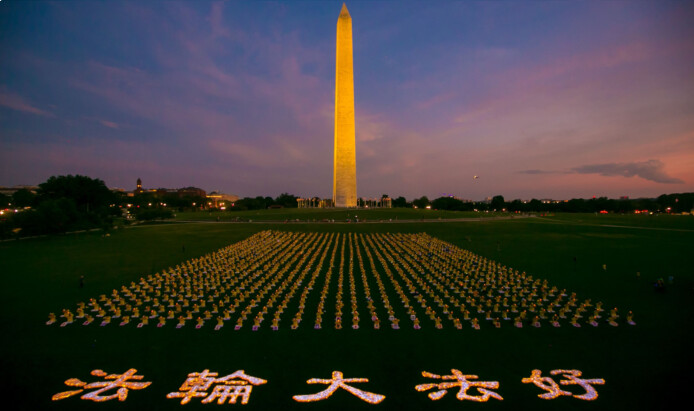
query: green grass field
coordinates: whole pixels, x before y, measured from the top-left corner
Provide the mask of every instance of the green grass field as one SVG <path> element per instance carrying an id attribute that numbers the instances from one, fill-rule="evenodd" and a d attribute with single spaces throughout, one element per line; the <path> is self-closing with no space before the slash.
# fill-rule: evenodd
<path id="1" fill-rule="evenodd" d="M 474 221 L 420 221 L 404 223 L 399 220 L 422 220 L 425 210 L 407 217 L 397 213 L 397 223 L 357 224 L 282 223 L 288 210 L 273 210 L 259 214 L 253 221 L 274 220 L 279 223 L 236 223 L 205 221 L 195 223 L 144 225 L 113 231 L 108 238 L 94 232 L 0 243 L 3 278 L 1 325 L 3 329 L 2 385 L 7 399 L 17 397 L 25 409 L 168 409 L 212 407 L 194 399 L 183 407 L 177 399 L 167 399 L 165 394 L 177 391 L 189 373 L 210 370 L 224 376 L 238 370 L 268 381 L 254 388 L 248 405 L 234 405 L 253 409 L 458 409 L 462 407 L 493 409 L 673 409 L 676 401 L 685 398 L 694 379 L 689 371 L 692 358 L 694 275 L 694 219 L 690 216 L 619 216 L 571 215 Z M 236 332 L 230 324 L 215 332 L 211 327 L 174 329 L 173 322 L 162 328 L 126 326 L 45 326 L 48 314 L 66 308 L 175 265 L 245 239 L 258 232 L 268 230 L 320 233 L 424 233 L 533 276 L 570 292 L 635 314 L 636 326 L 563 327 L 517 328 L 506 325 L 498 329 L 486 325 L 480 330 L 424 327 L 420 330 L 362 327 L 358 330 L 304 327 L 272 331 L 266 326 L 254 332 L 247 326 Z M 52 395 L 72 389 L 63 382 L 72 377 L 89 383 L 100 379 L 89 374 L 94 368 L 121 374 L 132 367 L 153 385 L 143 390 L 131 390 L 124 404 L 114 400 L 99 404 L 75 396 L 52 403 Z M 420 373 L 450 374 L 452 368 L 478 375 L 482 381 L 500 381 L 496 391 L 505 399 L 479 404 L 455 399 L 456 387 L 435 403 L 413 387 L 433 381 Z M 566 396 L 547 401 L 536 396 L 545 392 L 520 380 L 539 368 L 544 375 L 559 368 L 581 370 L 585 378 L 605 378 L 606 385 L 595 385 L 600 398 L 590 403 Z M 304 405 L 291 400 L 293 395 L 316 393 L 327 386 L 306 384 L 309 378 L 327 378 L 337 369 L 348 378 L 369 378 L 369 383 L 356 383 L 354 387 L 387 396 L 381 404 L 371 406 L 342 389 L 326 400 Z M 656 293 L 651 284 L 659 277 L 666 279 L 666 292 Z M 320 215 L 300 212 L 293 218 L 323 220 Z M 79 288 L 79 276 L 85 275 L 85 287 Z M 570 392 L 582 393 L 578 386 L 569 386 Z M 381 218 L 368 215 L 367 222 Z"/>
<path id="2" fill-rule="evenodd" d="M 471 212 L 436 210 L 424 210 L 409 208 L 344 210 L 312 208 L 313 209 L 282 209 L 235 211 L 217 211 L 177 212 L 176 221 L 246 221 L 251 220 L 257 222 L 261 221 L 298 222 L 324 222 L 324 220 L 333 220 L 339 223 L 356 220 L 355 215 L 361 222 L 384 222 L 408 220 L 466 219 L 475 218 L 485 218 L 496 217 L 503 214 L 491 212 Z"/>

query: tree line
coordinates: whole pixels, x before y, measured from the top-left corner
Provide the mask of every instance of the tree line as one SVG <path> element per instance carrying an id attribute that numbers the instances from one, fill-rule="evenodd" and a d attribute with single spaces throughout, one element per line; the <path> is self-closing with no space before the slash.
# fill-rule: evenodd
<path id="1" fill-rule="evenodd" d="M 120 210 L 111 206 L 115 200 L 115 194 L 109 190 L 101 180 L 78 175 L 74 176 L 52 176 L 45 182 L 40 184 L 36 194 L 24 189 L 17 190 L 12 196 L 1 195 L 0 200 L 0 207 L 4 210 L 11 205 L 12 209 L 0 216 L 0 237 L 5 238 L 12 236 L 25 236 L 60 233 L 71 231 L 95 228 L 111 228 L 114 216 L 120 214 Z M 14 212 L 14 209 L 21 209 L 21 212 Z"/>
<path id="2" fill-rule="evenodd" d="M 263 196 L 251 197 L 245 197 L 235 201 L 233 207 L 226 209 L 232 211 L 257 210 L 277 207 L 280 208 L 298 208 L 297 198 L 299 197 L 287 193 L 283 193 L 274 199 L 268 196 L 264 197 Z"/>
<path id="3" fill-rule="evenodd" d="M 123 192 L 115 192 L 109 189 L 102 180 L 79 175 L 51 176 L 46 182 L 39 184 L 36 194 L 24 188 L 16 191 L 10 196 L 0 193 L 0 210 L 4 210 L 0 218 L 0 238 L 8 238 L 62 233 L 97 228 L 107 231 L 112 227 L 117 218 L 123 217 L 124 224 L 130 222 L 124 217 L 129 216 L 139 221 L 149 221 L 173 218 L 175 211 L 191 211 L 209 208 L 207 197 L 196 195 L 181 195 L 177 192 L 143 192 L 133 195 Z M 226 210 L 251 210 L 278 207 L 290 208 L 297 207 L 297 197 L 285 192 L 275 198 L 268 197 L 242 198 Z"/>
<path id="4" fill-rule="evenodd" d="M 424 208 L 428 206 L 433 209 L 441 210 L 470 211 L 476 210 L 481 211 L 535 212 L 598 213 L 602 211 L 613 213 L 631 213 L 637 211 L 644 211 L 664 213 L 676 213 L 689 212 L 694 209 L 694 193 L 676 193 L 674 194 L 664 194 L 656 198 L 622 199 L 610 199 L 606 197 L 587 199 L 573 199 L 566 201 L 544 201 L 533 199 L 529 201 L 515 200 L 508 202 L 500 195 L 494 196 L 490 201 L 479 202 L 465 201 L 452 197 L 440 197 L 430 201 L 425 195 L 408 203 L 403 196 L 393 200 L 393 207 L 409 207 Z"/>
<path id="5" fill-rule="evenodd" d="M 116 218 L 125 216 L 123 210 L 138 220 L 145 221 L 159 219 L 172 218 L 175 210 L 199 210 L 209 207 L 206 197 L 164 192 L 145 192 L 132 195 L 112 191 L 100 180 L 78 175 L 51 176 L 46 182 L 40 184 L 36 194 L 22 188 L 10 196 L 0 194 L 0 209 L 5 210 L 0 217 L 0 238 L 49 234 L 96 228 L 107 230 L 112 227 Z M 392 206 L 403 208 L 430 208 L 440 210 L 468 211 L 527 212 L 629 213 L 640 211 L 676 213 L 689 212 L 694 208 L 694 193 L 662 194 L 656 198 L 624 199 L 609 199 L 605 197 L 586 199 L 572 199 L 567 201 L 515 200 L 508 202 L 500 195 L 494 196 L 490 201 L 478 202 L 464 201 L 453 197 L 445 196 L 430 200 L 425 196 L 408 201 L 402 196 L 392 199 Z M 277 198 L 259 196 L 240 198 L 230 207 L 226 207 L 228 211 L 255 210 L 279 207 L 296 209 L 298 196 L 282 192 Z"/>

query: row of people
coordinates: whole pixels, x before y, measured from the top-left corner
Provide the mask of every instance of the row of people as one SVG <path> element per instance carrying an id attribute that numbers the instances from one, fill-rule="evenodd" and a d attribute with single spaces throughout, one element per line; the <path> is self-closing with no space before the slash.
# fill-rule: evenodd
<path id="1" fill-rule="evenodd" d="M 576 296 L 540 280 L 424 234 L 293 233 L 264 230 L 246 240 L 147 277 L 85 303 L 79 303 L 75 311 L 62 310 L 63 326 L 80 319 L 86 326 L 99 317 L 103 326 L 115 319 L 124 326 L 134 322 L 143 327 L 153 320 L 161 327 L 171 320 L 181 327 L 194 320 L 198 328 L 216 320 L 216 330 L 231 322 L 239 329 L 252 322 L 251 329 L 258 330 L 267 316 L 271 319 L 271 328 L 276 331 L 289 316 L 285 311 L 294 309 L 290 329 L 298 329 L 306 312 L 314 314 L 313 328 L 321 328 L 329 307 L 333 306 L 331 323 L 335 329 L 341 329 L 347 302 L 350 327 L 357 330 L 364 318 L 369 318 L 374 328 L 380 328 L 382 320 L 387 320 L 392 328 L 400 328 L 402 318 L 418 330 L 425 322 L 439 329 L 449 325 L 461 329 L 466 325 L 476 329 L 488 322 L 499 328 L 504 321 L 516 326 L 550 324 L 555 327 L 564 322 L 580 327 L 581 318 L 594 325 L 604 322 L 614 326 L 619 325 L 616 307 L 605 317 L 601 302 L 593 304 L 589 299 L 581 301 Z M 627 324 L 635 324 L 631 312 L 626 319 Z M 48 324 L 59 322 L 51 313 Z M 345 301 L 345 286 L 349 289 L 349 302 Z"/>

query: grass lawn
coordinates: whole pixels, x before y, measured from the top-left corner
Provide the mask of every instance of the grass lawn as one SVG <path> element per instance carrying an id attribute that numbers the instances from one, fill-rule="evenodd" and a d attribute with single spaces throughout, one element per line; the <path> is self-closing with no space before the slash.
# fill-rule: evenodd
<path id="1" fill-rule="evenodd" d="M 85 233 L 0 243 L 3 280 L 0 324 L 3 328 L 2 387 L 7 399 L 18 398 L 22 409 L 167 409 L 215 407 L 201 404 L 198 397 L 183 407 L 177 399 L 167 399 L 165 394 L 177 391 L 189 373 L 209 370 L 223 376 L 243 369 L 247 375 L 267 379 L 267 384 L 254 387 L 246 409 L 455 409 L 466 408 L 503 409 L 673 409 L 677 400 L 685 399 L 694 380 L 689 371 L 692 359 L 694 276 L 694 225 L 692 216 L 596 216 L 591 214 L 471 221 L 387 223 L 379 224 L 247 223 L 207 222 L 134 226 L 103 237 L 98 233 Z M 265 229 L 313 233 L 424 233 L 538 278 L 580 297 L 604 302 L 606 308 L 617 307 L 622 315 L 632 309 L 637 326 L 559 327 L 517 328 L 504 324 L 499 330 L 484 323 L 482 330 L 404 326 L 398 330 L 370 327 L 316 330 L 304 323 L 298 330 L 270 330 L 267 324 L 254 333 L 248 325 L 236 332 L 231 324 L 216 332 L 210 326 L 197 330 L 190 325 L 176 330 L 171 323 L 162 328 L 126 326 L 45 326 L 48 314 L 66 308 L 165 269 L 242 240 Z M 143 390 L 130 390 L 125 404 L 114 400 L 98 404 L 73 397 L 52 403 L 52 395 L 72 389 L 63 382 L 72 377 L 89 383 L 102 380 L 89 374 L 95 369 L 121 374 L 131 367 L 153 385 Z M 435 403 L 414 386 L 437 381 L 422 376 L 422 371 L 445 375 L 453 368 L 479 376 L 480 381 L 499 381 L 497 392 L 505 399 L 479 404 L 455 399 L 456 387 Z M 579 369 L 586 378 L 604 378 L 606 385 L 595 385 L 600 398 L 590 403 L 566 396 L 547 401 L 536 396 L 545 392 L 533 385 L 520 383 L 536 368 L 546 377 L 552 369 Z M 326 400 L 304 405 L 291 400 L 293 395 L 317 393 L 327 386 L 305 383 L 310 378 L 328 379 L 334 370 L 343 371 L 345 378 L 369 378 L 369 383 L 354 383 L 353 387 L 387 396 L 381 404 L 371 406 L 342 389 Z M 252 220 L 330 219 L 296 210 L 268 210 Z M 662 276 L 666 282 L 666 292 L 656 294 L 651 284 Z M 398 214 L 398 220 L 421 220 L 422 210 L 407 219 Z M 580 395 L 580 386 L 561 387 Z M 79 276 L 85 275 L 85 287 L 79 288 Z M 333 283 L 328 296 L 333 299 L 337 288 Z M 369 214 L 366 221 L 382 218 Z"/>
<path id="2" fill-rule="evenodd" d="M 344 210 L 312 208 L 313 209 L 280 209 L 236 211 L 214 211 L 180 212 L 176 214 L 176 220 L 181 221 L 258 221 L 278 221 L 283 222 L 287 220 L 305 222 L 321 222 L 325 220 L 333 220 L 337 222 L 355 221 L 355 215 L 361 222 L 383 222 L 409 220 L 419 221 L 424 220 L 485 218 L 496 217 L 504 214 L 491 212 L 472 212 L 437 210 L 427 210 L 408 208 Z"/>

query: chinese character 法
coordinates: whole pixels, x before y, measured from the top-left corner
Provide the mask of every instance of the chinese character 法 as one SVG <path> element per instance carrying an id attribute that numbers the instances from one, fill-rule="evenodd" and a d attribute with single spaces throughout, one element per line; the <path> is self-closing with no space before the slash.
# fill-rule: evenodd
<path id="1" fill-rule="evenodd" d="M 415 388 L 419 392 L 435 388 L 439 390 L 428 394 L 428 397 L 433 400 L 437 400 L 443 397 L 447 393 L 447 389 L 455 387 L 460 387 L 456 397 L 459 400 L 469 400 L 477 402 L 487 402 L 490 397 L 500 400 L 504 400 L 499 394 L 488 389 L 496 389 L 500 386 L 498 381 L 469 381 L 479 377 L 476 375 L 465 375 L 460 371 L 456 369 L 451 369 L 452 375 L 445 375 L 443 376 L 423 371 L 422 376 L 430 378 L 445 380 L 456 380 L 450 382 L 418 384 Z M 466 392 L 472 387 L 476 388 L 481 395 L 471 395 Z"/>
<path id="2" fill-rule="evenodd" d="M 67 379 L 64 384 L 73 387 L 80 387 L 80 389 L 71 391 L 67 391 L 56 394 L 52 397 L 53 401 L 61 400 L 80 393 L 88 389 L 99 388 L 80 397 L 84 400 L 91 400 L 97 402 L 102 402 L 117 398 L 120 402 L 126 400 L 129 388 L 137 390 L 147 388 L 152 382 L 132 382 L 127 380 L 140 380 L 144 377 L 141 375 L 135 375 L 136 369 L 132 368 L 122 374 L 109 374 L 99 369 L 93 370 L 90 375 L 101 377 L 105 379 L 114 381 L 107 381 L 87 383 L 75 378 Z M 118 388 L 115 394 L 103 396 L 101 394 L 109 390 Z"/>

